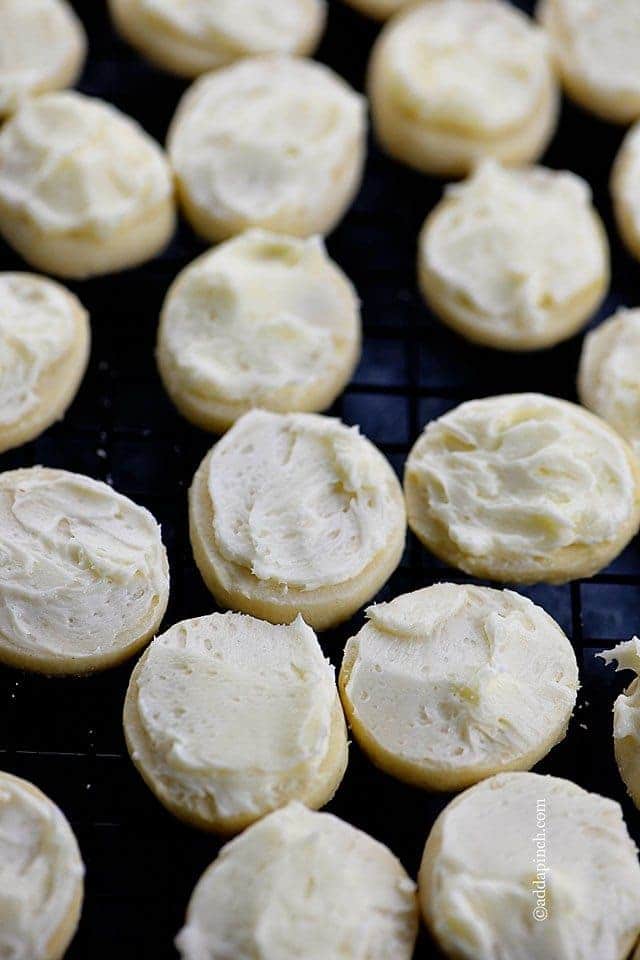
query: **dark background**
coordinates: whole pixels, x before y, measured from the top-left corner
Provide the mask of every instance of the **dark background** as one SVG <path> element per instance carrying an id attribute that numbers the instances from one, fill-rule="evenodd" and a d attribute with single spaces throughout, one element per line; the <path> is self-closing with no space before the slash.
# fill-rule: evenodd
<path id="1" fill-rule="evenodd" d="M 219 849 L 215 838 L 174 822 L 151 795 L 127 758 L 119 717 L 132 664 L 86 679 L 51 679 L 0 668 L 0 767 L 32 780 L 63 808 L 76 830 L 87 868 L 85 907 L 79 932 L 67 960 L 174 958 L 173 942 L 194 884 Z M 425 422 L 466 399 L 511 391 L 536 390 L 575 400 L 574 380 L 582 337 L 538 355 L 513 355 L 472 347 L 435 322 L 417 295 L 414 272 L 416 238 L 423 219 L 441 195 L 441 183 L 413 173 L 384 158 L 372 143 L 364 185 L 352 210 L 328 242 L 330 253 L 352 278 L 363 301 L 364 355 L 353 382 L 331 412 L 354 424 L 383 449 L 398 470 Z M 186 493 L 194 470 L 214 439 L 178 417 L 162 390 L 153 357 L 158 312 L 171 279 L 204 247 L 183 223 L 164 256 L 131 272 L 71 285 L 92 313 L 93 349 L 87 377 L 67 417 L 35 442 L 0 457 L 0 469 L 41 464 L 77 471 L 105 481 L 151 510 L 161 523 L 171 565 L 171 599 L 164 625 L 213 611 L 214 604 L 198 575 L 187 540 Z M 608 570 L 588 581 L 523 590 L 555 616 L 575 644 L 583 687 L 567 739 L 536 769 L 565 777 L 621 801 L 633 837 L 640 839 L 640 814 L 627 799 L 614 762 L 611 734 L 611 703 L 624 682 L 594 657 L 596 652 L 640 631 L 640 551 L 635 541 Z M 91 51 L 79 89 L 113 102 L 162 142 L 176 103 L 187 84 L 152 69 L 113 34 L 103 0 L 75 4 L 88 32 Z M 428 795 L 377 772 L 352 744 L 348 773 L 329 809 L 389 845 L 415 877 L 427 832 L 449 797 Z M 565 105 L 560 129 L 545 160 L 549 166 L 570 168 L 589 180 L 610 235 L 613 257 L 613 290 L 595 322 L 607 317 L 618 304 L 637 305 L 639 267 L 622 250 L 612 223 L 607 185 L 610 167 L 623 133 Z M 361 90 L 368 53 L 378 28 L 336 0 L 331 0 L 328 30 L 318 55 Z M 384 598 L 443 579 L 465 579 L 463 575 L 446 569 L 410 538 L 403 563 L 380 596 Z M 360 613 L 349 624 L 320 638 L 326 652 L 338 666 L 344 642 L 364 621 Z M 23 262 L 5 246 L 0 245 L 0 269 L 23 269 Z M 416 958 L 437 956 L 423 934 Z"/>

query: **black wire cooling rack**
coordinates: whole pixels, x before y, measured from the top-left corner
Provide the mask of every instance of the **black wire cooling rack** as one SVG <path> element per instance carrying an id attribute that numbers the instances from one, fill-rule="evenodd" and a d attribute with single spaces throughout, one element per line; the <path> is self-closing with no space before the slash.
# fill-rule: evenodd
<path id="1" fill-rule="evenodd" d="M 121 712 L 130 664 L 87 679 L 51 679 L 0 668 L 0 767 L 34 781 L 63 808 L 76 830 L 87 867 L 86 899 L 79 933 L 68 953 L 69 960 L 175 958 L 173 942 L 195 881 L 219 850 L 216 839 L 176 823 L 155 801 L 128 760 L 121 730 Z M 536 390 L 575 400 L 574 384 L 581 337 L 541 354 L 517 356 L 471 347 L 434 321 L 416 293 L 414 269 L 416 238 L 423 219 L 440 196 L 441 184 L 395 165 L 371 145 L 364 187 L 351 212 L 329 241 L 330 253 L 352 278 L 362 299 L 365 334 L 363 357 L 353 382 L 332 411 L 380 446 L 400 473 L 407 451 L 426 421 L 467 399 L 511 391 Z M 151 510 L 161 523 L 171 565 L 171 599 L 164 625 L 213 611 L 214 605 L 195 568 L 188 542 L 186 494 L 194 470 L 214 439 L 180 419 L 163 393 L 152 355 L 159 309 L 171 279 L 204 247 L 183 223 L 169 250 L 159 259 L 135 271 L 74 285 L 92 317 L 93 347 L 89 371 L 68 417 L 35 442 L 0 457 L 0 470 L 40 463 L 77 471 L 105 481 Z M 640 840 L 640 815 L 626 798 L 613 758 L 610 709 L 623 682 L 594 657 L 596 652 L 640 631 L 640 550 L 636 541 L 609 569 L 591 580 L 523 590 L 556 618 L 574 642 L 583 688 L 567 739 L 538 767 L 621 801 L 633 836 Z M 449 797 L 428 795 L 377 772 L 352 744 L 348 773 L 329 809 L 389 845 L 415 877 L 427 832 Z M 89 34 L 91 55 L 79 89 L 115 103 L 161 141 L 185 84 L 150 68 L 113 34 L 103 1 L 75 4 Z M 640 304 L 639 269 L 622 250 L 612 224 L 607 187 L 608 173 L 623 132 L 565 106 L 560 129 L 546 159 L 549 166 L 570 168 L 590 181 L 613 245 L 613 289 L 596 323 L 622 304 Z M 378 28 L 335 0 L 330 0 L 329 28 L 318 56 L 362 90 L 367 56 Z M 385 598 L 443 579 L 465 580 L 433 559 L 410 537 L 402 565 L 381 594 Z M 338 666 L 344 642 L 364 621 L 361 613 L 347 625 L 320 637 L 326 652 Z M 24 265 L 8 248 L 1 246 L 0 269 L 21 269 Z M 438 955 L 423 933 L 415 956 L 421 960 Z"/>

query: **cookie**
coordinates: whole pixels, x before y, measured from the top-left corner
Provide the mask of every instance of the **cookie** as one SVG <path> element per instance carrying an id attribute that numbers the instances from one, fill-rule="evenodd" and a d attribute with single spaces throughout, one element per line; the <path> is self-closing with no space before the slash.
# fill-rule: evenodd
<path id="1" fill-rule="evenodd" d="M 115 665 L 139 650 L 157 630 L 166 609 L 169 591 L 168 564 L 158 525 L 150 513 L 101 482 L 62 470 L 34 467 L 0 473 L 0 554 L 5 559 L 0 568 L 0 662 L 20 668 L 53 674 L 81 674 Z"/>
<path id="2" fill-rule="evenodd" d="M 266 817 L 226 845 L 197 883 L 189 903 L 185 925 L 175 942 L 183 960 L 228 960 L 253 960 L 258 943 L 261 960 L 327 960 L 340 957 L 373 960 L 410 960 L 417 932 L 417 913 L 415 886 L 397 859 L 384 845 L 331 814 L 312 812 L 296 802 Z"/>
<path id="3" fill-rule="evenodd" d="M 515 593 L 462 584 L 442 583 L 398 597 L 391 602 L 368 607 L 366 625 L 347 642 L 340 674 L 340 689 L 345 711 L 356 740 L 376 766 L 403 781 L 431 790 L 458 790 L 503 770 L 528 770 L 564 737 L 575 703 L 578 686 L 578 667 L 570 642 L 555 621 L 532 601 Z"/>
<path id="4" fill-rule="evenodd" d="M 638 531 L 640 524 L 640 469 L 630 448 L 605 422 L 574 404 L 539 394 L 523 393 L 466 402 L 428 425 L 410 452 L 405 469 L 405 491 L 410 527 L 427 548 L 444 561 L 475 576 L 516 583 L 561 583 L 595 574 L 615 558 Z"/>
<path id="5" fill-rule="evenodd" d="M 161 377 L 169 395 L 183 415 L 201 428 L 223 433 L 241 415 L 256 406 L 280 412 L 324 410 L 331 405 L 350 380 L 360 355 L 361 325 L 358 296 L 345 274 L 329 259 L 321 238 L 301 239 L 253 229 L 203 255 L 181 272 L 169 291 L 163 307 L 158 337 L 157 359 Z"/>
<path id="6" fill-rule="evenodd" d="M 540 0 L 536 12 L 550 39 L 554 59 L 566 93 L 577 104 L 604 120 L 627 125 L 640 117 L 640 22 L 636 0 Z"/>
<path id="7" fill-rule="evenodd" d="M 440 176 L 465 176 L 479 160 L 490 156 L 508 165 L 532 163 L 542 155 L 557 126 L 558 92 L 544 32 L 525 15 L 503 0 L 425 0 L 400 13 L 386 25 L 373 47 L 368 82 L 374 127 L 380 144 L 392 157 L 422 172 Z"/>
<path id="8" fill-rule="evenodd" d="M 130 756 L 151 790 L 172 814 L 201 828 L 227 834 L 237 832 L 266 814 L 296 799 L 315 809 L 331 800 L 348 766 L 346 728 L 335 681 L 335 670 L 325 659 L 315 634 L 299 616 L 291 625 L 277 626 L 242 614 L 226 613 L 182 621 L 153 641 L 132 673 L 124 707 L 124 729 Z"/>
<path id="9" fill-rule="evenodd" d="M 5 272 L 0 274 L 0 453 L 34 439 L 53 423 L 62 418 L 74 398 L 86 369 L 90 344 L 90 329 L 88 315 L 80 302 L 72 293 L 53 281 L 33 274 Z"/>
<path id="10" fill-rule="evenodd" d="M 501 774 L 476 785 L 452 801 L 438 817 L 427 840 L 419 876 L 419 895 L 425 922 L 446 956 L 468 960 L 586 960 L 625 960 L 640 932 L 640 870 L 636 848 L 627 831 L 620 806 L 612 800 L 588 792 L 566 779 L 521 772 Z"/>
<path id="11" fill-rule="evenodd" d="M 71 86 L 76 82 L 84 64 L 87 48 L 86 36 L 80 21 L 67 0 L 0 0 L 0 118 L 8 116 L 16 110 L 27 97 Z"/>
<path id="12" fill-rule="evenodd" d="M 337 420 L 313 414 L 277 414 L 258 410 L 245 414 L 207 454 L 196 473 L 189 495 L 190 534 L 195 560 L 206 583 L 219 604 L 277 623 L 290 622 L 299 612 L 314 629 L 326 629 L 348 618 L 378 591 L 398 565 L 404 547 L 406 523 L 402 492 L 393 470 L 382 454 L 355 427 L 349 428 Z"/>
<path id="13" fill-rule="evenodd" d="M 636 259 L 640 259 L 640 188 L 637 183 L 640 176 L 640 123 L 637 123 L 627 134 L 618 153 L 613 166 L 611 178 L 611 194 L 616 223 L 621 237 L 628 250 Z"/>
<path id="14" fill-rule="evenodd" d="M 508 169 L 489 159 L 480 164 L 468 181 L 448 187 L 443 198 L 426 219 L 419 241 L 418 274 L 422 294 L 437 316 L 459 333 L 476 343 L 505 350 L 522 351 L 549 347 L 575 334 L 598 308 L 608 288 L 610 273 L 608 243 L 604 227 L 592 204 L 590 187 L 575 174 L 536 167 Z"/>
<path id="15" fill-rule="evenodd" d="M 613 731 L 615 756 L 621 777 L 635 805 L 640 808 L 640 689 L 638 683 L 640 672 L 640 640 L 634 636 L 630 641 L 619 644 L 611 650 L 598 654 L 607 664 L 617 661 L 616 669 L 632 671 L 636 675 L 627 689 L 616 698 L 613 709 Z"/>
<path id="16" fill-rule="evenodd" d="M 248 58 L 198 79 L 181 100 L 169 131 L 168 152 L 176 175 L 182 209 L 196 231 L 209 241 L 216 242 L 255 226 L 303 237 L 329 233 L 346 212 L 360 186 L 365 156 L 366 120 L 365 101 L 328 67 L 310 60 L 281 56 Z"/>
<path id="17" fill-rule="evenodd" d="M 225 66 L 238 59 L 256 54 L 279 53 L 304 55 L 313 53 L 320 40 L 326 20 L 326 0 L 231 0 L 185 0 L 177 5 L 174 0 L 109 0 L 110 12 L 117 29 L 140 53 L 160 68 L 185 77 L 192 77 Z"/>
<path id="18" fill-rule="evenodd" d="M 175 214 L 171 171 L 161 149 L 136 122 L 107 103 L 75 92 L 50 93 L 24 103 L 0 131 L 0 233 L 34 268 L 62 276 L 80 278 L 126 269 L 150 259 L 166 246 L 174 230 Z"/>
<path id="19" fill-rule="evenodd" d="M 5 772 L 0 772 L 0 956 L 17 960 L 61 960 L 76 931 L 82 906 L 84 886 L 83 880 L 84 868 L 77 842 L 69 823 L 58 807 L 31 783 Z"/>
<path id="20" fill-rule="evenodd" d="M 405 7 L 416 0 L 346 0 L 347 4 L 363 14 L 378 20 L 385 20 Z"/>

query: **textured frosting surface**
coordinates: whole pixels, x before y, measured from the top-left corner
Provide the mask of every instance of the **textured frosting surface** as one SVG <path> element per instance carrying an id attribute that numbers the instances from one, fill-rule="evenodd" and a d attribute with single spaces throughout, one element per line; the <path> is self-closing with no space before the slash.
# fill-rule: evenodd
<path id="1" fill-rule="evenodd" d="M 0 647 L 17 655 L 83 659 L 108 655 L 123 646 L 128 646 L 152 628 L 166 603 L 169 588 L 167 562 L 158 524 L 149 512 L 103 484 L 78 474 L 36 467 L 0 473 L 0 634 Z"/>
<path id="2" fill-rule="evenodd" d="M 332 815 L 312 812 L 296 802 L 264 818 L 226 846 L 201 878 L 190 901 L 186 925 L 176 941 L 183 960 L 254 960 L 258 956 L 263 960 L 324 960 L 341 957 L 357 960 L 410 960 L 416 933 L 415 887 L 397 860 L 386 847 Z"/>
<path id="3" fill-rule="evenodd" d="M 137 123 L 107 103 L 71 91 L 45 95 L 25 104 L 6 124 L 0 133 L 0 204 L 42 232 L 64 235 L 85 233 L 103 239 L 149 214 L 168 199 L 172 192 L 171 174 L 160 148 Z"/>
<path id="4" fill-rule="evenodd" d="M 634 637 L 629 641 L 620 643 L 610 651 L 605 651 L 598 655 L 608 664 L 617 661 L 617 670 L 631 671 L 637 676 L 628 689 L 616 699 L 614 706 L 614 736 L 616 740 L 631 738 L 635 749 L 640 755 L 640 688 L 636 681 L 640 673 L 640 639 Z"/>
<path id="5" fill-rule="evenodd" d="M 348 682 L 340 679 L 355 716 L 378 747 L 417 770 L 451 773 L 470 768 L 493 770 L 535 751 L 542 751 L 549 740 L 562 735 L 574 705 L 578 686 L 577 664 L 571 645 L 558 625 L 541 608 L 516 593 L 466 585 L 442 583 L 401 596 L 391 602 L 372 606 L 367 611 L 368 623 L 346 644 L 345 659 Z"/>
<path id="6" fill-rule="evenodd" d="M 61 812 L 54 804 L 24 781 L 0 771 L 0 956 L 9 960 L 48 960 L 48 945 L 72 910 L 78 894 L 84 871 L 77 845 L 69 824 Z"/>
<path id="7" fill-rule="evenodd" d="M 553 171 L 538 167 L 516 170 L 505 169 L 490 159 L 481 164 L 469 181 L 448 187 L 445 198 L 422 235 L 420 253 L 422 265 L 445 291 L 445 295 L 454 298 L 451 309 L 468 317 L 479 330 L 500 335 L 541 336 L 557 327 L 563 308 L 594 286 L 601 285 L 609 272 L 605 239 L 594 214 L 588 183 L 571 173 Z"/>
<path id="8" fill-rule="evenodd" d="M 499 774 L 470 789 L 444 809 L 433 830 L 433 859 L 426 857 L 420 872 L 420 895 L 432 929 L 450 954 L 471 960 L 591 960 L 624 960 L 640 931 L 640 872 L 636 849 L 627 832 L 618 803 L 588 792 L 567 780 L 528 773 Z M 545 868 L 545 915 L 535 920 L 537 871 Z M 537 859 L 540 849 L 544 859 Z"/>
<path id="9" fill-rule="evenodd" d="M 633 126 L 623 141 L 614 169 L 614 174 L 612 178 L 612 191 L 618 214 L 618 219 L 625 218 L 629 224 L 628 231 L 640 238 L 640 123 Z"/>
<path id="10" fill-rule="evenodd" d="M 343 368 L 345 351 L 351 355 L 359 338 L 359 314 L 357 297 L 349 281 L 329 259 L 320 238 L 301 240 L 260 230 L 252 230 L 212 250 L 183 271 L 165 301 L 159 346 L 166 351 L 180 388 L 196 399 L 259 406 L 286 391 L 294 405 L 314 383 L 320 383 L 334 370 Z"/>
<path id="11" fill-rule="evenodd" d="M 208 489 L 214 511 L 213 530 L 216 546 L 224 558 L 260 578 L 307 591 L 343 582 L 359 575 L 385 546 L 399 522 L 395 497 L 396 479 L 388 462 L 358 431 L 330 418 L 307 414 L 278 415 L 256 410 L 242 417 L 214 448 L 209 464 Z"/>

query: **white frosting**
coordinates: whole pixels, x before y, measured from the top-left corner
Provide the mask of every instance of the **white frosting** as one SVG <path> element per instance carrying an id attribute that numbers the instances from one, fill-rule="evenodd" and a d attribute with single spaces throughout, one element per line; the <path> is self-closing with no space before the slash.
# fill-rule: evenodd
<path id="1" fill-rule="evenodd" d="M 572 173 L 552 171 L 539 167 L 508 171 L 490 159 L 481 164 L 469 181 L 448 187 L 445 198 L 423 233 L 420 248 L 421 263 L 453 300 L 452 309 L 487 333 L 527 337 L 553 332 L 570 302 L 598 284 L 609 274 L 606 243 L 591 203 L 589 184 Z"/>
<path id="2" fill-rule="evenodd" d="M 473 586 L 443 583 L 413 592 L 367 610 L 368 623 L 347 643 L 341 683 L 354 715 L 377 747 L 415 770 L 416 774 L 485 774 L 536 752 L 543 754 L 564 732 L 576 699 L 578 676 L 576 659 L 568 639 L 552 618 L 526 598 L 515 593 Z"/>
<path id="3" fill-rule="evenodd" d="M 133 754 L 154 780 L 166 785 L 186 809 L 206 818 L 259 816 L 294 797 L 303 796 L 320 775 L 330 747 L 332 724 L 338 702 L 333 667 L 325 660 L 314 631 L 299 617 L 289 626 L 277 626 L 235 612 L 198 618 L 179 623 L 153 642 L 136 675 L 133 694 L 141 728 L 151 749 L 148 758 L 142 750 Z"/>
<path id="4" fill-rule="evenodd" d="M 26 96 L 63 86 L 72 81 L 82 62 L 86 50 L 83 30 L 71 7 L 63 0 L 0 0 L 0 116 L 15 111 Z"/>
<path id="5" fill-rule="evenodd" d="M 302 400 L 309 389 L 344 367 L 344 354 L 353 355 L 360 328 L 357 295 L 346 278 L 329 259 L 320 238 L 302 240 L 253 229 L 204 255 L 181 273 L 165 302 L 159 344 L 167 353 L 180 390 L 203 402 L 214 400 L 257 406 L 276 399 L 279 391 L 286 391 L 291 407 Z"/>
<path id="6" fill-rule="evenodd" d="M 388 542 L 399 521 L 395 496 L 396 479 L 387 461 L 357 430 L 327 417 L 305 414 L 279 415 L 255 410 L 243 416 L 215 447 L 209 461 L 208 488 L 213 508 L 213 532 L 217 548 L 226 560 L 243 568 L 258 578 L 306 590 L 346 582 L 361 573 Z"/>
<path id="7" fill-rule="evenodd" d="M 618 803 L 588 792 L 567 780 L 528 773 L 510 773 L 487 779 L 449 804 L 437 820 L 428 843 L 420 874 L 420 897 L 431 928 L 449 955 L 472 960 L 596 960 L 624 960 L 640 932 L 640 870 L 635 847 L 627 832 Z"/>
<path id="8" fill-rule="evenodd" d="M 640 122 L 632 127 L 623 142 L 614 167 L 614 171 L 611 182 L 613 196 L 619 221 L 628 221 L 628 230 L 636 239 L 640 237 Z"/>
<path id="9" fill-rule="evenodd" d="M 218 218 L 265 224 L 278 216 L 320 218 L 345 176 L 345 169 L 352 168 L 356 151 L 359 155 L 365 128 L 365 101 L 327 67 L 309 60 L 267 56 L 243 61 L 199 79 L 185 96 L 170 132 L 168 153 L 194 204 Z"/>
<path id="10" fill-rule="evenodd" d="M 39 654 L 81 662 L 109 654 L 131 644 L 152 629 L 167 603 L 169 585 L 167 563 L 158 525 L 150 513 L 102 483 L 77 474 L 37 467 L 0 473 L 0 649 L 37 660 Z"/>
<path id="11" fill-rule="evenodd" d="M 0 429 L 15 424 L 38 408 L 42 401 L 39 390 L 42 377 L 51 371 L 73 349 L 77 328 L 76 312 L 81 309 L 79 303 L 62 287 L 42 277 L 18 273 L 2 273 L 0 277 Z"/>
<path id="12" fill-rule="evenodd" d="M 636 750 L 640 753 L 640 688 L 635 679 L 628 689 L 616 699 L 614 707 L 614 739 L 632 738 Z M 617 670 L 628 670 L 636 674 L 636 679 L 640 674 L 640 639 L 633 637 L 630 641 L 621 643 L 609 651 L 604 651 L 598 655 L 608 664 L 617 661 Z"/>
<path id="13" fill-rule="evenodd" d="M 75 838 L 65 817 L 54 804 L 24 781 L 0 771 L 0 957 L 10 960 L 50 960 L 49 942 L 66 922 L 80 891 L 84 870 Z"/>
<path id="14" fill-rule="evenodd" d="M 86 233 L 105 239 L 124 226 L 131 225 L 167 201 L 172 192 L 171 174 L 160 147 L 131 119 L 107 103 L 72 91 L 45 95 L 27 103 L 6 124 L 0 133 L 0 202 L 15 215 L 43 232 L 62 235 Z"/>
<path id="15" fill-rule="evenodd" d="M 186 924 L 176 941 L 183 960 L 256 960 L 326 960 L 341 957 L 353 960 L 410 960 L 416 933 L 415 886 L 395 858 L 385 846 L 332 815 L 312 812 L 296 802 L 264 818 L 226 846 L 198 882 L 189 905 Z"/>

